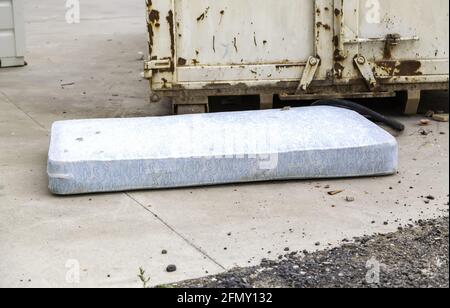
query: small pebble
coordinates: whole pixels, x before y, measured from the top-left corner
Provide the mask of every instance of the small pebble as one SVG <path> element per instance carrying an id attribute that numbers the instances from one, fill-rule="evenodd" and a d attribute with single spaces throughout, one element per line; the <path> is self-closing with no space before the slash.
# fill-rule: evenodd
<path id="1" fill-rule="evenodd" d="M 176 265 L 171 264 L 173 265 L 168 265 L 166 269 L 166 270 L 168 273 L 175 272 L 177 269 Z"/>

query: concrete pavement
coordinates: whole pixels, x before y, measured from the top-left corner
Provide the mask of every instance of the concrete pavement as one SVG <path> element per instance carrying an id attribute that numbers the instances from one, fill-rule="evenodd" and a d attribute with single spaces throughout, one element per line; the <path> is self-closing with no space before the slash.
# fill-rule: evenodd
<path id="1" fill-rule="evenodd" d="M 28 41 L 27 67 L 0 70 L 0 287 L 16 286 L 23 287 L 139 287 L 138 269 L 143 266 L 154 285 L 214 274 L 233 267 L 258 263 L 263 258 L 275 259 L 286 250 L 321 249 L 337 245 L 345 238 L 395 230 L 399 226 L 418 219 L 426 219 L 448 214 L 449 170 L 448 123 L 433 122 L 426 130 L 433 131 L 427 136 L 420 134 L 416 123 L 419 117 L 401 118 L 407 125 L 407 131 L 398 137 L 400 145 L 400 172 L 395 177 L 316 181 L 299 181 L 220 186 L 216 187 L 119 193 L 60 198 L 48 194 L 45 168 L 51 122 L 64 119 L 145 116 L 169 114 L 170 107 L 167 103 L 149 104 L 148 84 L 141 77 L 142 64 L 137 54 L 146 50 L 144 4 L 143 0 L 130 0 L 125 7 L 120 0 L 82 2 L 81 24 L 71 25 L 65 23 L 65 3 L 57 0 L 28 0 L 26 8 Z M 176 264 L 178 269 L 175 273 L 165 273 L 168 264 Z M 341 195 L 329 196 L 327 192 L 336 189 L 345 189 Z M 72 278 L 79 265 L 80 283 Z M 354 196 L 355 202 L 344 201 L 346 196 Z M 426 201 L 428 195 L 434 196 L 436 200 Z M 160 254 L 163 249 L 168 251 L 167 255 Z"/>

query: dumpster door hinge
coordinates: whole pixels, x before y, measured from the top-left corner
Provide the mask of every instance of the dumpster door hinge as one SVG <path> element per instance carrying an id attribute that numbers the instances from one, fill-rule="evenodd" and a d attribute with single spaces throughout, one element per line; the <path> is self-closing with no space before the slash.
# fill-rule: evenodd
<path id="1" fill-rule="evenodd" d="M 375 90 L 377 87 L 377 81 L 373 71 L 371 67 L 365 57 L 361 55 L 357 55 L 354 60 L 355 63 L 358 69 L 368 86 L 371 91 Z"/>
<path id="2" fill-rule="evenodd" d="M 320 64 L 320 59 L 310 56 L 308 60 L 305 68 L 299 85 L 296 91 L 296 94 L 300 94 L 302 92 L 306 92 L 309 86 L 313 80 Z"/>
<path id="3" fill-rule="evenodd" d="M 169 59 L 164 59 L 160 60 L 156 60 L 146 61 L 144 63 L 144 77 L 147 79 L 151 79 L 153 75 L 153 71 L 155 70 L 170 69 L 171 67 L 171 60 Z"/>

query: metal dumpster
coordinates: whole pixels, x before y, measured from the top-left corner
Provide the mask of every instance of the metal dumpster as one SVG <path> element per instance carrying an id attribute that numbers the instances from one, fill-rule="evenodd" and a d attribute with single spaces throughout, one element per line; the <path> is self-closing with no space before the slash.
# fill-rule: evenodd
<path id="1" fill-rule="evenodd" d="M 0 67 L 21 66 L 25 64 L 24 56 L 25 50 L 25 37 L 23 11 L 23 0 L 0 0 Z"/>
<path id="2" fill-rule="evenodd" d="M 449 75 L 449 2 L 445 0 L 424 1 L 420 0 L 291 0 L 147 0 L 147 10 L 149 57 L 145 63 L 145 76 L 149 79 L 154 101 L 163 96 L 173 98 L 174 113 L 203 112 L 208 110 L 208 97 L 230 95 L 260 95 L 261 108 L 271 108 L 275 94 L 284 100 L 331 98 L 350 98 L 394 96 L 398 92 L 407 93 L 406 113 L 416 113 L 421 90 L 448 89 Z"/>

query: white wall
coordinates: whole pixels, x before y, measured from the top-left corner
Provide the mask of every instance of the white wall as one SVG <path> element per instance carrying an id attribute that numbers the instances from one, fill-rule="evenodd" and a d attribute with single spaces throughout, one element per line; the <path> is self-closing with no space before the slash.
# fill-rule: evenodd
<path id="1" fill-rule="evenodd" d="M 23 11 L 23 0 L 0 0 L 0 66 L 2 67 L 24 65 L 25 41 L 25 37 Z"/>

